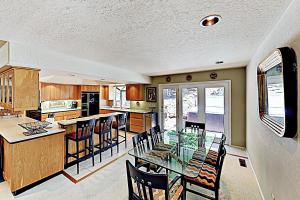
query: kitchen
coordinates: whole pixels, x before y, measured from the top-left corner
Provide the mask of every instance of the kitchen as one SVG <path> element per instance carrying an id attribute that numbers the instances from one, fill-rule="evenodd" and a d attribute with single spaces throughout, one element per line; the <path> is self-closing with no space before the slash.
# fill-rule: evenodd
<path id="1" fill-rule="evenodd" d="M 0 168 L 3 173 L 3 177 L 9 184 L 11 191 L 15 195 L 50 177 L 60 174 L 66 168 L 75 164 L 72 159 L 71 162 L 66 161 L 66 153 L 65 135 L 71 134 L 75 127 L 77 121 L 108 116 L 115 116 L 121 113 L 126 113 L 127 118 L 126 129 L 133 134 L 147 130 L 157 124 L 157 112 L 153 112 L 150 108 L 145 107 L 145 85 L 141 84 L 102 84 L 98 82 L 93 85 L 82 85 L 41 82 L 39 78 L 40 69 L 7 65 L 0 69 L 0 105 L 2 109 L 0 110 L 1 160 L 3 164 Z M 88 159 L 85 155 L 80 154 L 81 161 Z M 36 131 L 32 128 L 39 125 L 43 128 Z M 117 140 L 118 152 L 119 150 L 119 144 L 125 141 Z M 74 152 L 76 147 L 70 146 L 70 152 Z M 84 147 L 80 143 L 80 152 Z M 51 167 L 45 167 L 45 163 L 49 164 Z M 121 93 L 118 88 L 122 88 Z M 33 148 L 26 148 L 29 146 Z"/>

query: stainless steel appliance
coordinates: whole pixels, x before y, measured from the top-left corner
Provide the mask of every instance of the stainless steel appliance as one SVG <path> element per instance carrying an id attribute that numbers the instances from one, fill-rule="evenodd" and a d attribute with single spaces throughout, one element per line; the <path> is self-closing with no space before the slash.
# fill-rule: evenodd
<path id="1" fill-rule="evenodd" d="M 99 92 L 82 92 L 81 95 L 82 108 L 81 115 L 83 117 L 99 114 L 99 105 L 100 103 Z"/>

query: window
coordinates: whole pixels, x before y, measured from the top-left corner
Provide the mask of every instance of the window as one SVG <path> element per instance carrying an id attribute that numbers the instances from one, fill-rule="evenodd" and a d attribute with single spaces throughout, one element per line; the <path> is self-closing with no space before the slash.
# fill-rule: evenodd
<path id="1" fill-rule="evenodd" d="M 116 85 L 114 90 L 114 107 L 129 108 L 130 106 L 130 102 L 126 100 L 126 86 L 124 85 Z"/>

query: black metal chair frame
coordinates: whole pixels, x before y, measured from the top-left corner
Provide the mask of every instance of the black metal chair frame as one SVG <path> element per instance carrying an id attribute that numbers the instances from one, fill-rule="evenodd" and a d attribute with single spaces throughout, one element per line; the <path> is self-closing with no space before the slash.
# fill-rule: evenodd
<path id="1" fill-rule="evenodd" d="M 99 149 L 99 150 L 95 152 L 98 153 L 99 151 L 100 157 L 100 162 L 102 162 L 102 152 L 107 151 L 105 150 L 111 149 L 111 157 L 113 154 L 113 148 L 115 145 L 112 138 L 112 126 L 113 118 L 112 116 L 109 116 L 105 117 L 100 117 L 100 118 L 96 120 L 96 125 L 100 127 L 98 128 L 99 132 L 95 132 L 96 136 L 97 134 L 99 138 L 99 144 L 94 145 L 95 148 Z"/>
<path id="2" fill-rule="evenodd" d="M 124 142 L 125 144 L 125 148 L 127 148 L 127 125 L 126 127 L 127 123 L 127 113 L 123 113 L 116 115 L 116 128 L 115 128 L 117 132 L 117 137 L 113 140 L 117 142 L 117 152 L 119 152 L 119 144 Z M 121 130 L 124 129 L 125 135 L 126 136 L 119 135 L 119 130 Z M 125 138 L 123 140 L 119 141 L 119 137 Z"/>
<path id="3" fill-rule="evenodd" d="M 68 135 L 66 135 L 66 165 L 68 162 L 69 157 L 72 157 L 76 159 L 77 169 L 77 174 L 79 174 L 79 161 L 80 163 L 79 154 L 83 152 L 84 152 L 86 157 L 86 149 L 92 157 L 92 163 L 94 167 L 94 143 L 93 138 L 95 125 L 95 121 L 96 120 L 92 119 L 91 120 L 79 121 L 77 121 L 76 126 L 76 136 L 77 137 L 73 138 Z M 74 153 L 69 153 L 69 140 L 76 142 L 76 152 Z M 80 142 L 84 140 L 85 146 L 83 150 L 79 150 L 79 142 Z M 89 145 L 87 147 L 87 140 L 89 141 Z"/>
<path id="4" fill-rule="evenodd" d="M 151 128 L 149 132 L 150 132 L 151 140 L 152 147 L 153 146 L 157 144 L 163 140 L 162 135 L 162 133 L 160 131 L 160 126 L 158 125 L 156 126 Z"/>
<path id="5" fill-rule="evenodd" d="M 174 180 L 170 185 L 168 182 L 168 175 L 166 174 L 155 174 L 144 172 L 135 167 L 127 160 L 126 161 L 127 180 L 128 182 L 129 200 L 143 200 L 142 196 L 146 200 L 148 200 L 148 195 L 150 199 L 150 200 L 154 200 L 153 193 L 153 189 L 157 189 L 166 191 L 165 192 L 165 200 L 169 200 L 169 192 L 171 188 L 176 182 L 178 179 Z M 134 192 L 133 187 L 133 179 L 137 186 L 138 191 L 138 195 Z M 183 192 L 182 191 L 181 198 L 183 194 Z"/>
<path id="6" fill-rule="evenodd" d="M 185 123 L 185 127 L 188 128 L 188 127 L 191 128 L 201 129 L 205 130 L 205 123 L 194 122 L 186 121 Z"/>
<path id="7" fill-rule="evenodd" d="M 224 146 L 223 146 L 221 151 L 218 156 L 218 163 L 215 167 L 217 174 L 215 185 L 213 189 L 205 185 L 199 184 L 197 184 L 193 182 L 191 183 L 191 182 L 184 178 L 183 177 L 184 195 L 184 199 L 186 199 L 186 191 L 193 193 L 206 198 L 209 199 L 217 200 L 219 199 L 219 195 L 220 181 L 223 164 L 226 154 L 226 150 Z M 206 189 L 214 192 L 215 193 L 215 197 L 214 198 L 205 194 L 195 191 L 186 187 L 187 183 L 190 183 L 199 186 Z"/>

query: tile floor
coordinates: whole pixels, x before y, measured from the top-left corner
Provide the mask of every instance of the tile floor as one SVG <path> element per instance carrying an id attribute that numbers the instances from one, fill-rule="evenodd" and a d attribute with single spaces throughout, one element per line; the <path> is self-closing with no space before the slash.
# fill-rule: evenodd
<path id="1" fill-rule="evenodd" d="M 119 200 L 128 199 L 127 192 L 127 180 L 125 170 L 125 161 L 127 160 L 134 161 L 132 157 L 128 155 L 121 156 L 114 162 L 102 168 L 93 174 L 75 184 L 63 175 L 59 175 L 49 180 L 14 197 L 10 192 L 8 186 L 5 182 L 0 183 L 0 199 L 3 200 L 17 199 L 22 200 L 66 200 L 70 199 L 75 200 Z M 231 154 L 243 156 L 247 157 L 247 154 L 244 150 L 227 146 L 226 148 L 228 153 L 225 159 L 221 180 L 220 199 L 237 200 L 243 199 L 256 200 L 260 200 L 261 198 L 258 186 L 249 162 L 247 158 L 246 160 L 247 168 L 241 167 L 238 160 L 240 158 Z M 199 197 L 189 193 L 186 198 L 192 200 L 203 199 Z M 97 155 L 96 161 L 99 162 Z"/>

